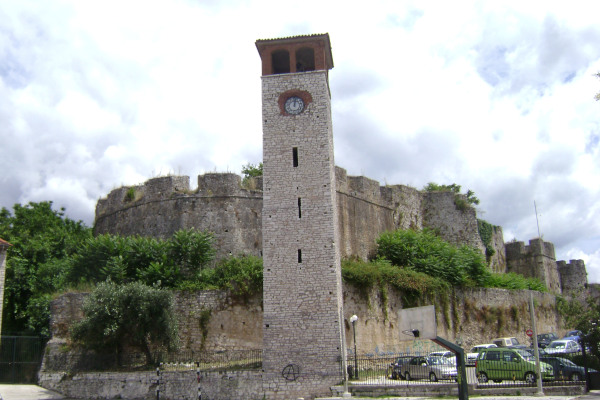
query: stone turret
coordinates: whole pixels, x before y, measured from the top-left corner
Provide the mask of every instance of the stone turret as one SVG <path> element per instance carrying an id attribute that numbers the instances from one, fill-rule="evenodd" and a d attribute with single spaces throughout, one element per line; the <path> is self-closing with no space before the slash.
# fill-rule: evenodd
<path id="1" fill-rule="evenodd" d="M 526 246 L 523 242 L 513 242 L 505 244 L 506 254 L 507 272 L 512 272 L 520 274 L 526 277 L 531 277 L 540 279 L 548 288 L 551 291 L 558 294 L 562 293 L 559 275 L 555 257 L 554 245 L 539 238 L 528 241 L 530 245 Z"/>
<path id="2" fill-rule="evenodd" d="M 561 284 L 563 293 L 574 293 L 574 294 L 582 292 L 587 288 L 587 273 L 584 261 L 582 260 L 570 260 L 570 262 L 562 261 L 557 262 L 558 271 L 560 276 Z"/>

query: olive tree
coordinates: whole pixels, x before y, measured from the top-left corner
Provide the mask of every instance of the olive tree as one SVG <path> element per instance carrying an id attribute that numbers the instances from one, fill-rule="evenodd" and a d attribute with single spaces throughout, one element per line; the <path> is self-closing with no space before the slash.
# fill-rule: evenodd
<path id="1" fill-rule="evenodd" d="M 150 345 L 163 346 L 172 351 L 178 344 L 178 332 L 173 303 L 172 294 L 167 290 L 150 287 L 138 282 L 121 285 L 110 282 L 105 282 L 100 284 L 86 299 L 83 306 L 84 318 L 72 325 L 71 336 L 74 342 L 91 349 L 112 354 L 119 360 L 125 347 L 133 347 L 141 350 L 145 354 L 148 365 L 154 363 Z"/>

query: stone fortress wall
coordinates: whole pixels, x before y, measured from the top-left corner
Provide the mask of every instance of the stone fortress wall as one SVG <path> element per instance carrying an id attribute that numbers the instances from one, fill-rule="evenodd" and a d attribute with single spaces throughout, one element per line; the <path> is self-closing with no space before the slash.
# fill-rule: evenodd
<path id="1" fill-rule="evenodd" d="M 240 176 L 232 173 L 208 173 L 198 176 L 198 188 L 191 190 L 188 176 L 172 176 L 153 178 L 140 185 L 115 189 L 97 203 L 94 234 L 142 235 L 166 238 L 178 230 L 193 228 L 214 232 L 218 259 L 231 255 L 248 254 L 262 256 L 262 178 L 254 178 L 247 187 L 242 187 Z M 455 196 L 464 197 L 450 192 L 425 192 L 406 185 L 381 185 L 377 181 L 361 176 L 348 176 L 344 169 L 337 167 L 335 173 L 341 256 L 367 259 L 373 255 L 376 248 L 375 241 L 382 232 L 407 228 L 421 229 L 425 227 L 436 230 L 444 240 L 457 245 L 467 244 L 486 251 L 478 232 L 476 209 L 471 206 L 460 208 L 455 205 Z M 559 294 L 587 287 L 587 274 L 582 260 L 556 261 L 553 244 L 539 239 L 532 239 L 527 246 L 522 242 L 504 243 L 502 227 L 493 226 L 492 245 L 495 251 L 489 262 L 490 270 L 500 273 L 513 272 L 541 279 L 551 291 Z"/>

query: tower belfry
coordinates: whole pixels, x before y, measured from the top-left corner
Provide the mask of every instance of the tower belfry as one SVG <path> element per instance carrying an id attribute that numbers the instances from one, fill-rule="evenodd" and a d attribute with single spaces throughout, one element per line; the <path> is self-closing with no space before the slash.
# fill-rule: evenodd
<path id="1" fill-rule="evenodd" d="M 311 398 L 331 394 L 330 387 L 341 382 L 345 368 L 345 349 L 340 258 L 338 243 L 334 155 L 328 70 L 334 67 L 328 34 L 255 41 L 262 63 L 263 169 L 263 210 L 262 215 L 264 275 L 263 282 L 264 317 L 263 324 L 263 388 L 267 399 Z"/>

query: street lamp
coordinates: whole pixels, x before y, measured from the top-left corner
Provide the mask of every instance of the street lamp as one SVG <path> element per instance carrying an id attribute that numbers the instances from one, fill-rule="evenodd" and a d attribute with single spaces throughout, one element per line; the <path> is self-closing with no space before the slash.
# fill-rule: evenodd
<path id="1" fill-rule="evenodd" d="M 354 345 L 354 364 L 355 362 L 354 375 L 355 379 L 358 379 L 358 375 L 357 356 L 356 335 L 356 333 L 355 324 L 358 319 L 357 315 L 352 315 L 351 319 L 350 317 L 350 321 L 352 324 L 353 329 Z"/>

